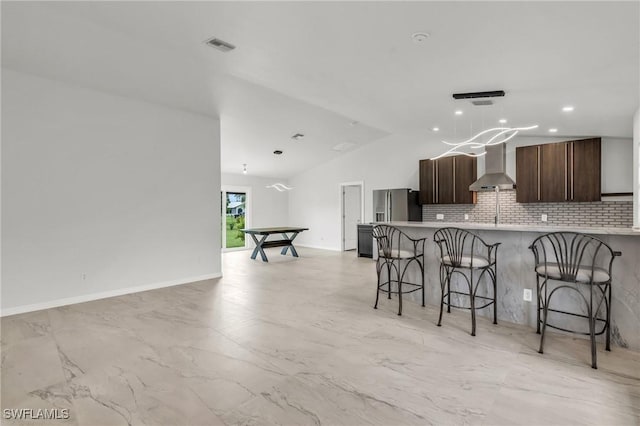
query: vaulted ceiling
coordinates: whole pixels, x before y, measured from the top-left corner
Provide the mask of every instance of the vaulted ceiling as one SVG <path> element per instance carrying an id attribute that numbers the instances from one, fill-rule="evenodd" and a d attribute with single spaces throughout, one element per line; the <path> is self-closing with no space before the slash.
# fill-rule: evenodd
<path id="1" fill-rule="evenodd" d="M 492 126 L 505 117 L 510 125 L 540 124 L 534 135 L 547 135 L 548 128 L 558 128 L 558 135 L 632 137 L 632 114 L 638 109 L 640 89 L 640 3 L 636 2 L 245 2 L 2 2 L 2 63 L 3 67 L 222 118 L 222 172 L 239 173 L 246 162 L 251 175 L 288 177 L 342 154 L 332 148 L 338 145 L 353 149 L 396 132 L 424 135 L 425 143 L 438 143 L 439 138 L 468 134 L 471 130 Z M 489 107 L 474 107 L 468 100 L 452 100 L 451 93 L 503 89 L 507 94 Z M 203 41 L 215 36 L 237 46 L 225 54 L 206 45 Z M 422 43 L 411 39 L 416 31 L 430 34 Z M 306 134 L 300 141 L 290 139 L 294 133 Z M 575 106 L 572 113 L 561 112 L 565 105 Z M 280 157 L 272 155 L 275 148 L 285 151 Z"/>

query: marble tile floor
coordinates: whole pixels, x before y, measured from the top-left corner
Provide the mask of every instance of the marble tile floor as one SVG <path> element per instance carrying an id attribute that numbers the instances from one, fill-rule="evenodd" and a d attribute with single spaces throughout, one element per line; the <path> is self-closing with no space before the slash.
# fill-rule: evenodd
<path id="1" fill-rule="evenodd" d="M 299 248 L 300 259 L 280 256 L 275 249 L 268 252 L 270 263 L 249 260 L 249 252 L 224 253 L 224 278 L 1 318 L 1 408 L 67 408 L 71 417 L 66 420 L 33 420 L 29 422 L 3 419 L 1 424 L 74 425 L 355 425 L 368 424 L 387 425 L 468 424 L 491 425 L 640 425 L 640 354 L 616 347 L 609 354 L 599 347 L 599 370 L 591 370 L 588 341 L 569 336 L 549 334 L 544 356 L 537 353 L 538 337 L 531 328 L 505 323 L 494 326 L 487 318 L 479 318 L 477 337 L 469 336 L 470 318 L 466 310 L 445 314 L 442 327 L 436 327 L 437 307 L 406 302 L 403 317 L 396 316 L 397 300 L 382 298 L 378 311 L 372 308 L 375 295 L 375 265 L 370 259 L 356 258 L 353 252 L 342 253 Z"/>

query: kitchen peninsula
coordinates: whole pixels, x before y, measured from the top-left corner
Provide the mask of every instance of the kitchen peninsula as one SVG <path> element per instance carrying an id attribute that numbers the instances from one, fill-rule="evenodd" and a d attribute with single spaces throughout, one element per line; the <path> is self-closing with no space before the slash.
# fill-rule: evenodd
<path id="1" fill-rule="evenodd" d="M 425 296 L 428 304 L 438 305 L 440 300 L 438 249 L 433 242 L 433 234 L 437 229 L 445 227 L 457 227 L 472 231 L 490 244 L 499 242 L 497 269 L 498 279 L 497 302 L 498 321 L 504 321 L 528 325 L 535 329 L 536 321 L 536 301 L 535 297 L 536 281 L 534 270 L 534 257 L 528 246 L 539 236 L 548 232 L 565 231 L 588 233 L 599 238 L 616 250 L 622 252 L 622 256 L 615 259 L 613 267 L 612 298 L 612 341 L 616 345 L 640 351 L 640 233 L 627 228 L 570 228 L 564 227 L 490 224 L 463 222 L 459 223 L 439 222 L 387 222 L 386 224 L 398 227 L 411 238 L 427 237 L 427 245 L 425 249 Z M 561 302 L 564 306 L 574 310 L 582 308 L 580 299 L 568 293 Z M 523 289 L 533 289 L 533 301 L 528 302 L 523 301 Z M 489 316 L 489 310 L 477 311 L 481 316 Z"/>

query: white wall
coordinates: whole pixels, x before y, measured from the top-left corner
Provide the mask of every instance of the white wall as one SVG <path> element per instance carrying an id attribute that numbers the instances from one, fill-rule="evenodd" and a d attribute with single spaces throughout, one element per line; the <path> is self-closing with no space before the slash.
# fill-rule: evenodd
<path id="1" fill-rule="evenodd" d="M 223 186 L 242 186 L 251 188 L 251 201 L 249 222 L 251 227 L 293 226 L 289 221 L 289 192 L 280 192 L 271 188 L 266 188 L 266 186 L 278 183 L 288 184 L 288 180 L 273 178 L 264 178 L 250 175 L 236 174 L 221 174 L 221 182 Z"/>
<path id="2" fill-rule="evenodd" d="M 2 69 L 2 305 L 3 315 L 220 275 L 220 198 L 216 195 L 220 187 L 220 129 L 219 120 L 153 104 L 103 93 Z"/>
<path id="3" fill-rule="evenodd" d="M 362 148 L 348 153 L 336 159 L 296 176 L 289 181 L 296 189 L 290 193 L 290 206 L 289 213 L 291 221 L 298 225 L 311 228 L 308 232 L 301 233 L 298 238 L 299 244 L 334 250 L 340 250 L 341 221 L 340 202 L 341 193 L 339 184 L 345 182 L 364 181 L 364 194 L 365 222 L 372 221 L 372 190 L 388 188 L 409 188 L 418 189 L 418 160 L 435 154 L 436 150 L 419 135 L 404 134 L 394 134 L 369 144 Z"/>
<path id="4" fill-rule="evenodd" d="M 334 250 L 340 250 L 340 201 L 339 182 L 364 181 L 365 201 L 365 222 L 372 221 L 372 190 L 387 188 L 419 188 L 419 175 L 418 168 L 419 160 L 431 157 L 443 152 L 445 145 L 432 135 L 416 134 L 393 134 L 296 176 L 289 180 L 296 190 L 290 194 L 290 219 L 299 225 L 309 227 L 311 231 L 303 233 L 298 237 L 300 244 Z M 602 158 L 603 170 L 603 192 L 631 192 L 631 180 L 632 168 L 631 157 L 632 143 L 631 139 L 615 139 L 603 138 Z M 514 139 L 507 145 L 507 173 L 515 180 L 515 150 L 517 146 L 546 143 L 575 139 L 570 137 L 558 138 L 523 137 Z M 484 161 L 480 159 L 478 165 L 479 176 L 484 172 Z"/>
<path id="5" fill-rule="evenodd" d="M 633 190 L 634 228 L 640 229 L 640 109 L 638 109 L 634 115 L 633 134 Z"/>

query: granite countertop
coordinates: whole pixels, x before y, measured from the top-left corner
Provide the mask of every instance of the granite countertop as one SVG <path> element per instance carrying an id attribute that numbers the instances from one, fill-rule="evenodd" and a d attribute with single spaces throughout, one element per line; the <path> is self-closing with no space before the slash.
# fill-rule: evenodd
<path id="1" fill-rule="evenodd" d="M 635 230 L 631 228 L 615 228 L 593 227 L 566 227 L 535 225 L 501 224 L 496 225 L 485 223 L 461 222 L 445 222 L 441 221 L 433 222 L 399 222 L 383 222 L 386 224 L 399 227 L 428 228 L 456 227 L 471 230 L 489 230 L 504 231 L 527 232 L 539 232 L 543 233 L 559 231 L 565 231 L 585 233 L 595 235 L 629 235 L 640 236 L 640 230 Z M 375 222 L 371 224 L 383 224 L 382 222 Z"/>

